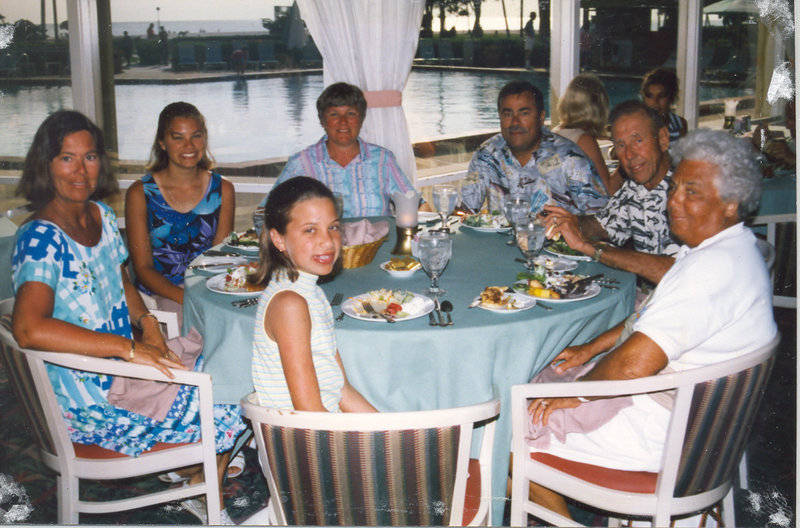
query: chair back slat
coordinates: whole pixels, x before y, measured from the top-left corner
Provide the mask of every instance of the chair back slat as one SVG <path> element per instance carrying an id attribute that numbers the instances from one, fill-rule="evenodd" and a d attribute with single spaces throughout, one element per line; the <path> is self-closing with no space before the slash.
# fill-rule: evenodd
<path id="1" fill-rule="evenodd" d="M 741 458 L 774 362 L 774 355 L 766 361 L 737 373 L 696 385 L 689 415 L 675 490 L 675 497 L 685 497 L 716 488 L 732 477 Z"/>
<path id="2" fill-rule="evenodd" d="M 49 433 L 49 429 L 41 403 L 35 387 L 32 374 L 24 354 L 20 352 L 12 339 L 0 339 L 0 347 L 3 364 L 12 387 L 19 402 L 24 411 L 28 423 L 32 428 L 31 432 L 39 449 L 54 455 L 57 453 L 53 439 Z M 4 331 L 4 336 L 10 336 L 12 331 L 11 315 L 5 314 L 0 317 L 0 326 Z"/>
<path id="3" fill-rule="evenodd" d="M 289 525 L 446 525 L 450 516 L 449 507 L 453 497 L 460 429 L 456 426 L 396 431 L 372 431 L 368 432 L 312 430 L 261 424 L 270 470 L 279 494 L 279 500 Z"/>

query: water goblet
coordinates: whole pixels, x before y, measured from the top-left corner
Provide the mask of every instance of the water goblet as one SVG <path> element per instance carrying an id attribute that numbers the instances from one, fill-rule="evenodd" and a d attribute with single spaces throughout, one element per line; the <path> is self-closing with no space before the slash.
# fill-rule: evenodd
<path id="1" fill-rule="evenodd" d="M 535 267 L 535 260 L 544 245 L 546 228 L 542 221 L 532 216 L 528 216 L 518 221 L 516 227 L 516 236 L 517 244 L 526 259 L 526 270 L 531 273 Z"/>
<path id="2" fill-rule="evenodd" d="M 433 186 L 432 193 L 433 203 L 434 209 L 440 214 L 442 224 L 440 229 L 445 232 L 449 232 L 447 225 L 447 219 L 454 210 L 459 200 L 459 192 L 457 186 L 453 184 L 438 184 Z"/>
<path id="3" fill-rule="evenodd" d="M 424 270 L 431 277 L 431 286 L 423 292 L 435 296 L 442 295 L 448 292 L 438 286 L 438 279 L 450 260 L 452 252 L 452 241 L 449 234 L 441 231 L 428 231 L 420 234 L 418 245 L 418 257 Z"/>
<path id="4" fill-rule="evenodd" d="M 511 239 L 506 243 L 509 245 L 515 245 L 516 222 L 524 218 L 530 213 L 531 204 L 530 199 L 527 195 L 513 193 L 506 196 L 503 202 L 503 211 L 506 218 L 511 227 Z"/>

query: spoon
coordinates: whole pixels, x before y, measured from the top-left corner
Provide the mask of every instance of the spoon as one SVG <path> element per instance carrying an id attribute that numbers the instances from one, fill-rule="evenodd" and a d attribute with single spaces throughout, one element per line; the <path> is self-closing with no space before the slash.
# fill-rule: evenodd
<path id="1" fill-rule="evenodd" d="M 446 313 L 447 321 L 447 326 L 454 324 L 451 318 L 450 313 L 454 309 L 453 305 L 450 301 L 446 300 L 441 303 L 441 310 Z"/>

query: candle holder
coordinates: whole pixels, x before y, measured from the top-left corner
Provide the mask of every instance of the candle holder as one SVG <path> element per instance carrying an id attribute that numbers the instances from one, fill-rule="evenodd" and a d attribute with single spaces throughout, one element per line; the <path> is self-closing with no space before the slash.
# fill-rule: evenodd
<path id="1" fill-rule="evenodd" d="M 412 252 L 411 243 L 415 234 L 419 230 L 418 226 L 410 227 L 404 227 L 396 226 L 396 246 L 392 249 L 391 254 L 396 255 L 406 255 L 411 256 Z"/>

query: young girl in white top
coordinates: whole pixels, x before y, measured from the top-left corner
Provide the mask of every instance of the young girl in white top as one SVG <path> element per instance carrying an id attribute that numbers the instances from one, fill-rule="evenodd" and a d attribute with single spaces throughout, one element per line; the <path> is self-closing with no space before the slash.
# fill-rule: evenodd
<path id="1" fill-rule="evenodd" d="M 336 345 L 332 310 L 322 290 L 317 284 L 318 277 L 330 274 L 340 255 L 341 247 L 340 225 L 331 191 L 319 181 L 308 177 L 295 177 L 276 186 L 270 193 L 265 207 L 264 224 L 261 235 L 260 265 L 254 281 L 267 285 L 259 301 L 255 326 L 252 371 L 254 386 L 261 406 L 309 411 L 352 412 L 377 411 L 372 405 L 348 383 Z"/>

